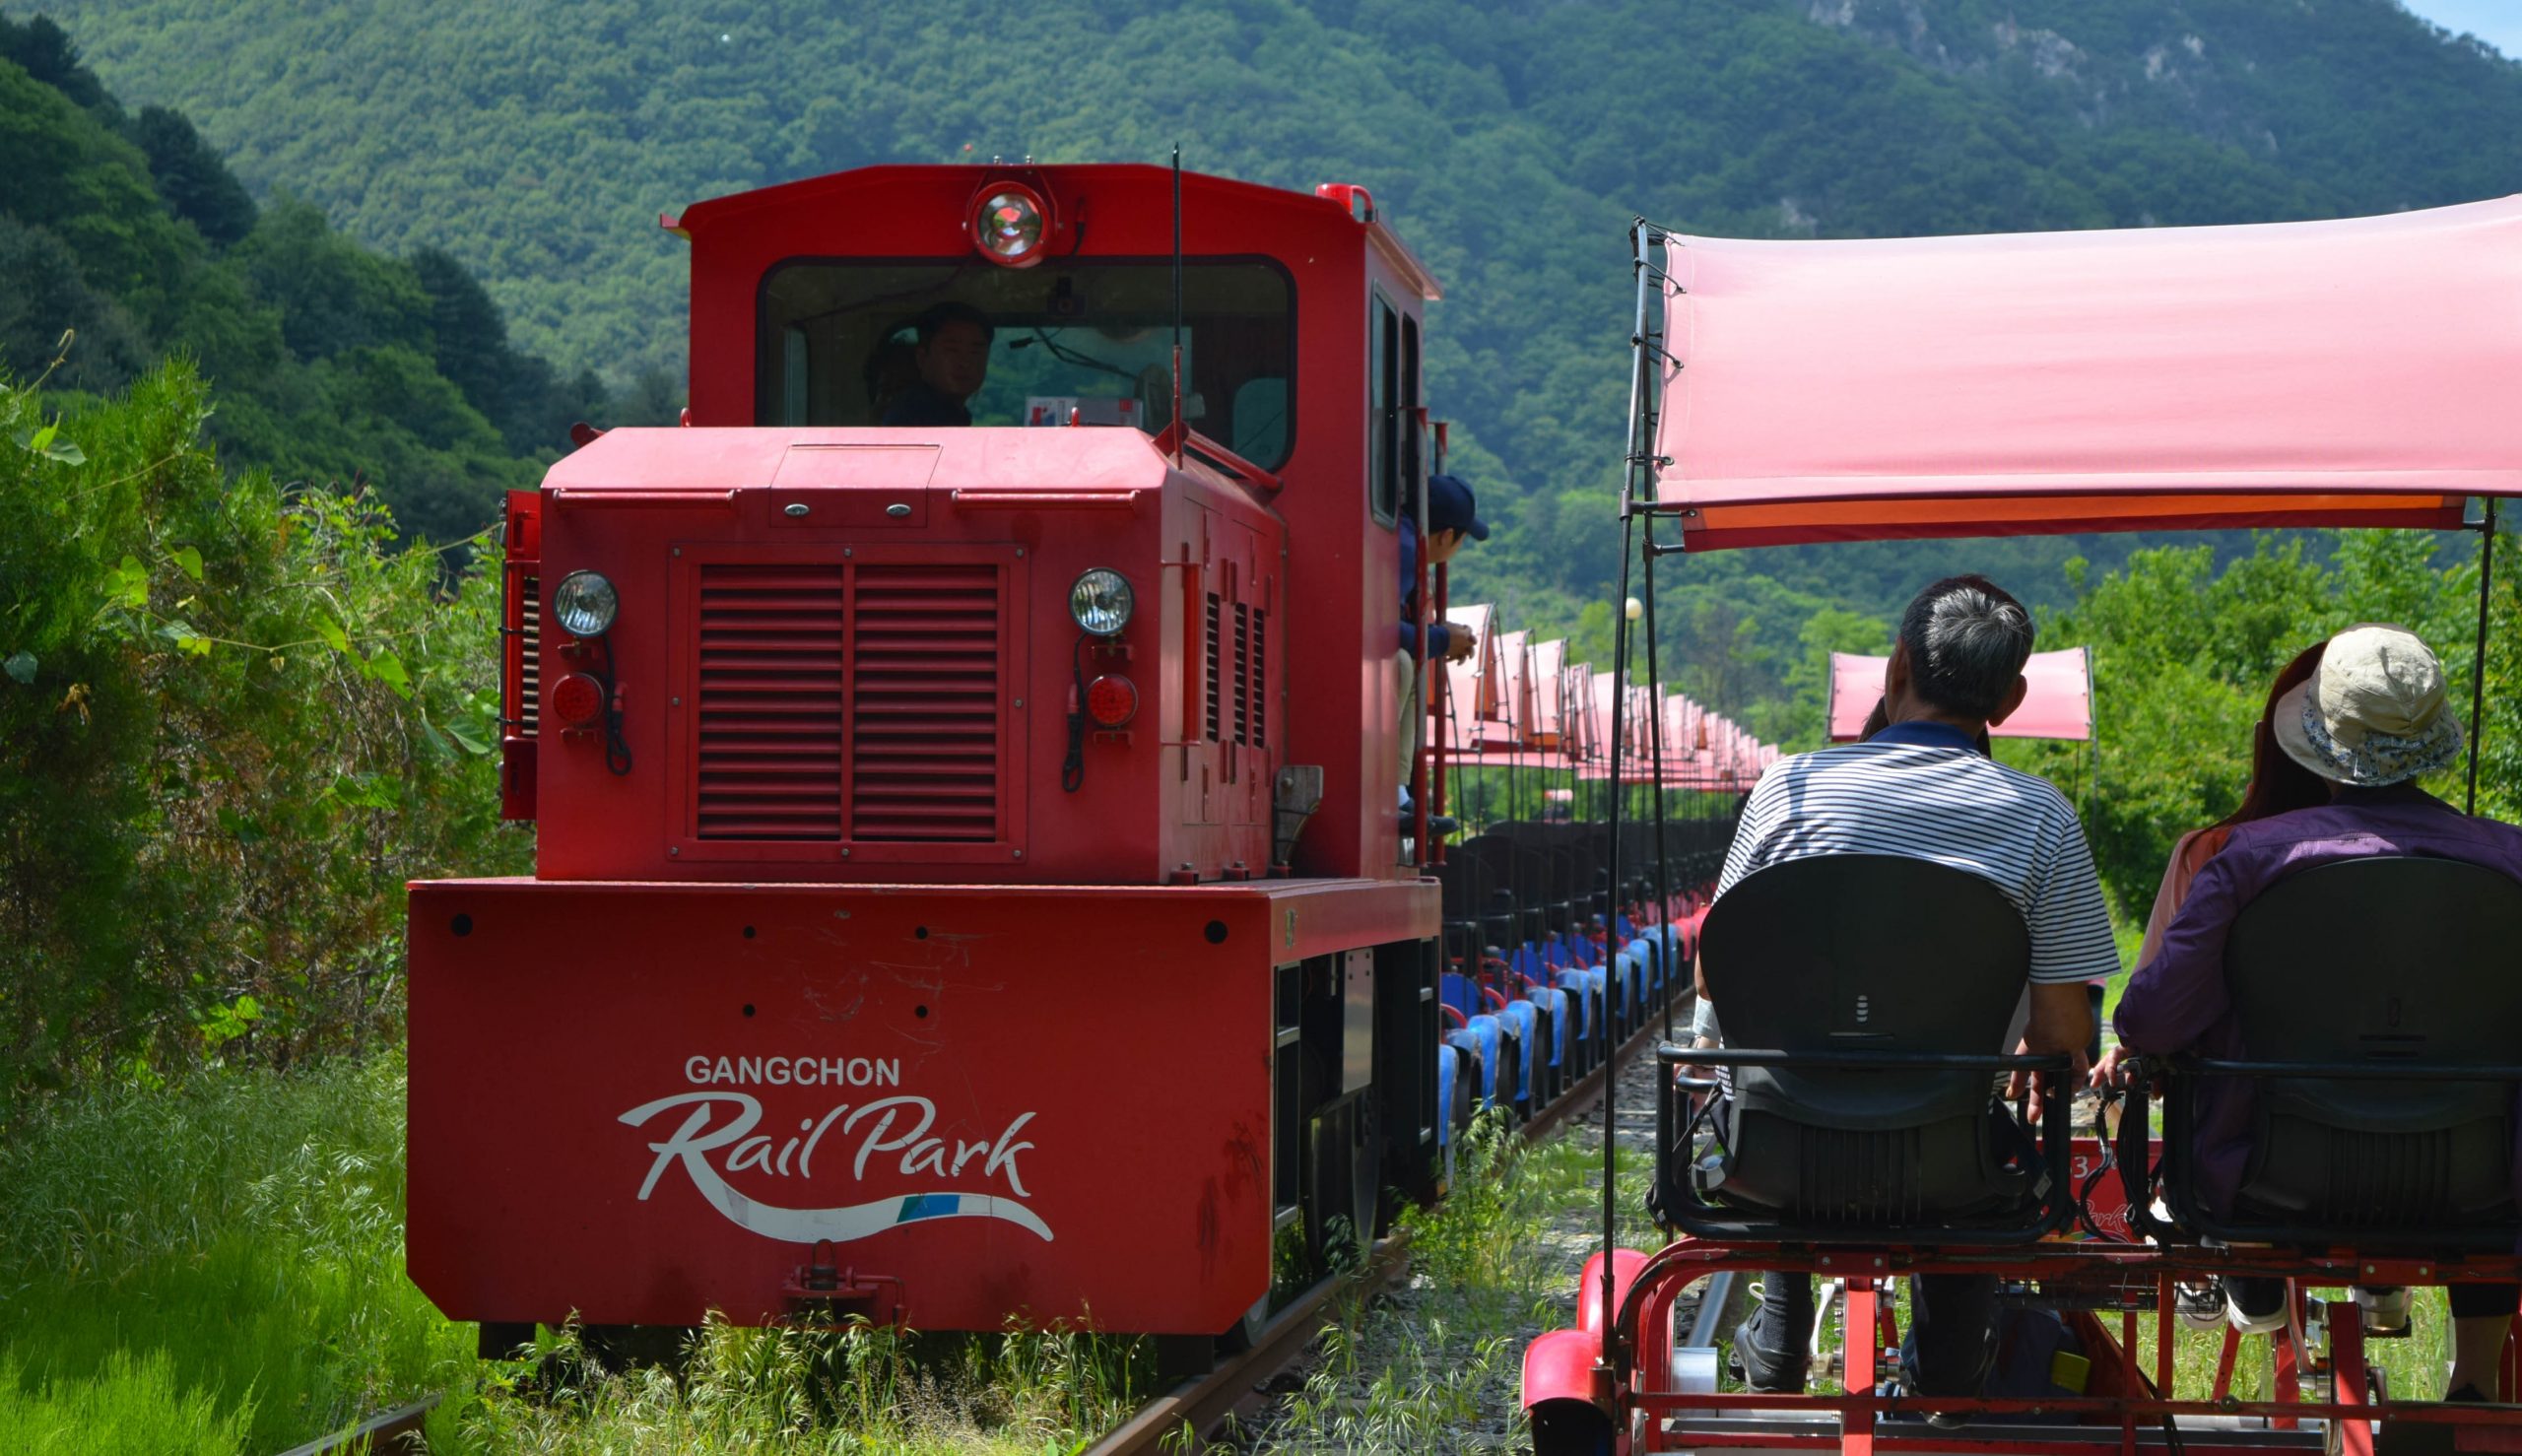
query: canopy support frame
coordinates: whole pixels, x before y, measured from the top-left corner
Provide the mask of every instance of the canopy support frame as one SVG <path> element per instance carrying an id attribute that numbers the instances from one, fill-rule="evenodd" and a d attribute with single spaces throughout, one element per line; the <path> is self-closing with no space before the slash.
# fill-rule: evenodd
<path id="1" fill-rule="evenodd" d="M 2490 612 L 2493 554 L 2497 531 L 2496 496 L 2483 497 L 2483 518 L 2476 527 L 2482 532 L 2479 594 L 2469 732 L 2465 813 L 2476 815 L 2478 780 L 2482 752 L 2482 709 L 2486 685 L 2486 660 Z"/>
<path id="2" fill-rule="evenodd" d="M 1653 516 L 1648 514 L 1643 524 L 1642 599 L 1650 719 L 1650 779 L 1652 786 L 1655 838 L 1653 883 L 1656 896 L 1656 941 L 1662 1008 L 1662 1036 L 1668 1042 L 1673 1036 L 1672 1008 L 1676 943 L 1671 924 L 1672 901 L 1666 861 L 1668 850 L 1664 743 L 1666 708 L 1661 684 L 1656 629 L 1655 563 L 1658 556 L 1653 530 Z M 1614 883 L 1615 909 L 1621 887 Z"/>

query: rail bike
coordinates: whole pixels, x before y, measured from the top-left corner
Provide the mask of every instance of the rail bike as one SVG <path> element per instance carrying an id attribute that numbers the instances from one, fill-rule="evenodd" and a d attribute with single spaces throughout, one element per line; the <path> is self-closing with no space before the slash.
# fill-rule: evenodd
<path id="1" fill-rule="evenodd" d="M 417 883 L 409 908 L 409 1275 L 446 1316 L 480 1323 L 486 1353 L 574 1317 L 595 1337 L 640 1328 L 863 1317 L 934 1330 L 997 1331 L 1016 1321 L 1156 1335 L 1194 1364 L 1444 1180 L 1454 1134 L 1480 1106 L 1541 1116 L 1668 1016 L 1729 802 L 1757 776 L 1764 750 L 1718 716 L 1692 719 L 1704 813 L 1662 827 L 1626 827 L 1616 876 L 1597 831 L 1545 819 L 1544 780 L 1573 797 L 1608 760 L 1597 674 L 1554 641 L 1491 641 L 1416 695 L 1445 705 L 1402 796 L 1399 530 L 1443 443 L 1422 399 L 1422 322 L 1439 289 L 1359 186 L 1292 192 L 1147 165 L 876 166 L 716 199 L 660 222 L 691 246 L 691 404 L 681 429 L 580 430 L 578 447 L 505 506 L 501 810 L 536 835 L 531 876 Z M 965 425 L 886 423 L 940 336 L 972 346 Z M 1451 780 L 1500 797 L 1450 851 L 1420 820 L 1444 809 Z"/>
<path id="2" fill-rule="evenodd" d="M 1726 1045 L 1659 1048 L 1651 1205 L 1657 1247 L 1622 1246 L 1651 1216 L 1604 1202 L 1604 1245 L 1579 1284 L 1575 1322 L 1527 1348 L 1523 1391 L 1538 1452 L 2220 1452 L 2522 1449 L 2522 1363 L 2511 1328 L 2490 1399 L 2457 1406 L 2383 1379 L 2356 1303 L 2312 1294 L 2352 1287 L 2506 1285 L 2518 1278 L 2513 1101 L 2522 1080 L 2522 887 L 2494 871 L 2448 858 L 2354 858 L 2280 879 L 2232 923 L 2223 973 L 2246 1054 L 2150 1059 L 2123 1104 L 2093 1118 L 2061 1086 L 2067 1058 L 2006 1054 L 2000 1039 L 2025 965 L 2021 917 L 1980 879 L 1928 861 L 1820 856 L 1759 870 L 1702 913 L 1697 946 Z M 2356 526 L 2483 532 L 2477 684 L 2483 681 L 2497 498 L 2522 494 L 2522 197 L 2382 218 L 2242 227 L 1869 241 L 1741 242 L 1636 227 L 1637 302 L 1622 594 L 1639 571 L 1650 631 L 1658 563 L 1703 550 L 1847 540 L 2242 527 Z M 2021 1315 L 2054 1315 L 2026 1369 L 1963 1395 L 1921 1395 L 1900 1377 L 1897 1277 L 1964 1274 L 1998 1280 L 1997 1369 L 2006 1371 Z M 1711 1348 L 1725 1282 L 1755 1272 L 1826 1282 L 1805 1395 L 1727 1388 Z M 2284 1281 L 2286 1326 L 2272 1337 L 2224 1335 L 2212 1392 L 2179 1390 L 2177 1291 L 2232 1275 Z M 2207 1088 L 2247 1086 L 2252 1158 L 2229 1200 L 2211 1195 L 2200 1150 Z M 2267 1397 L 2237 1394 L 2239 1347 L 2269 1341 Z M 2006 1101 L 1997 1080 L 2035 1069 L 2053 1080 L 2039 1097 Z M 1608 773 L 1660 772 L 1653 744 L 1640 770 L 1616 724 Z M 1626 872 L 1618 798 L 1605 832 L 1615 878 Z M 2480 719 L 2472 694 L 2468 789 L 2475 809 Z M 1610 670 L 1619 702 L 1630 650 L 1622 641 Z"/>

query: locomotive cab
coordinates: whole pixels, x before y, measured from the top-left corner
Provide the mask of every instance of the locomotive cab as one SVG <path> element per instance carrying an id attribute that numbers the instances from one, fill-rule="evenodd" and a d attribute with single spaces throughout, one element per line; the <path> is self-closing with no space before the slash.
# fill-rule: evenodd
<path id="1" fill-rule="evenodd" d="M 538 874 L 545 879 L 902 879 L 1110 885 L 1207 882 L 1293 873 L 1389 879 L 1400 873 L 1393 673 L 1398 513 L 1423 468 L 1419 311 L 1437 290 L 1354 187 L 1308 196 L 1195 175 L 1182 177 L 1178 270 L 1171 176 L 1155 166 L 877 167 L 702 203 L 670 224 L 693 244 L 693 430 L 612 430 L 559 464 L 509 534 L 534 552 L 513 582 L 521 629 L 526 592 L 589 570 L 622 607 L 596 641 L 559 629 L 511 665 L 510 812 L 539 819 Z M 984 352 L 965 426 L 895 424 L 943 398 L 920 374 L 922 324 L 950 315 Z M 1273 841 L 1275 770 L 1291 763 L 1322 769 L 1319 808 L 1291 845 Z"/>

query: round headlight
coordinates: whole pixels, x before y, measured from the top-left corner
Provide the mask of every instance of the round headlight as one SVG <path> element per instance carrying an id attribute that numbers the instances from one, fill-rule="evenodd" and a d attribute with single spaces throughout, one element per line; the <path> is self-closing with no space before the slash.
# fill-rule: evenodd
<path id="1" fill-rule="evenodd" d="M 976 247 L 988 258 L 1006 265 L 1025 265 L 1037 261 L 1045 227 L 1044 209 L 1038 197 L 1026 187 L 1010 186 L 990 191 L 980 203 L 972 224 Z"/>
<path id="2" fill-rule="evenodd" d="M 1072 588 L 1071 607 L 1074 620 L 1086 632 L 1106 637 L 1118 634 L 1130 620 L 1134 605 L 1132 590 L 1122 574 L 1108 568 L 1093 568 L 1081 575 Z"/>
<path id="3" fill-rule="evenodd" d="M 591 638 L 605 633 L 614 623 L 618 608 L 618 597 L 614 585 L 599 573 L 589 570 L 576 570 L 564 576 L 552 593 L 551 604 L 554 620 L 565 630 L 578 638 Z"/>

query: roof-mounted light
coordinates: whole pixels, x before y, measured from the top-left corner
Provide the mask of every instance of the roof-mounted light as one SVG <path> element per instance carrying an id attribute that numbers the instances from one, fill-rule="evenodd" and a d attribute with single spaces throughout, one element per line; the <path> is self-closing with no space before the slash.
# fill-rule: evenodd
<path id="1" fill-rule="evenodd" d="M 1024 184 L 1006 183 L 985 187 L 977 199 L 970 225 L 976 250 L 992 261 L 1008 267 L 1029 267 L 1040 260 L 1048 228 L 1048 208 L 1040 194 Z"/>

